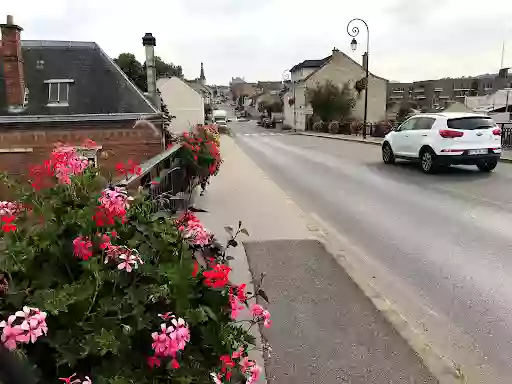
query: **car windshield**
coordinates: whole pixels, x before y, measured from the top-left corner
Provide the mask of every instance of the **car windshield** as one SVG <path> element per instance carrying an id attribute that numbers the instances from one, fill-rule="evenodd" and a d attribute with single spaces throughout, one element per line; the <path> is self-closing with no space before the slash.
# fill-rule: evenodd
<path id="1" fill-rule="evenodd" d="M 479 117 L 470 117 L 466 118 L 448 119 L 447 124 L 448 128 L 463 130 L 488 129 L 496 126 L 494 122 L 491 118 Z"/>

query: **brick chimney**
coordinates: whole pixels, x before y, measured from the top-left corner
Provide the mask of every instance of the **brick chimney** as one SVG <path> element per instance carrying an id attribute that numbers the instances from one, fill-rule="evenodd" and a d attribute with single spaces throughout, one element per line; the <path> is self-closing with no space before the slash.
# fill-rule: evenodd
<path id="1" fill-rule="evenodd" d="M 8 107 L 15 110 L 23 107 L 24 103 L 25 86 L 24 71 L 24 65 L 21 48 L 20 33 L 23 29 L 19 26 L 14 24 L 12 15 L 8 15 L 5 24 L 0 24 L 2 39 L 2 44 L 1 53 L 3 57 L 4 73 L 6 93 Z"/>

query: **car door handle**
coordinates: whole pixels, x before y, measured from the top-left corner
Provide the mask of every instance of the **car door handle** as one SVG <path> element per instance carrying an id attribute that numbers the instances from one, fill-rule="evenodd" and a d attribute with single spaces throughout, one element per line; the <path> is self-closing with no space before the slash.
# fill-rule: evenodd
<path id="1" fill-rule="evenodd" d="M 404 137 L 409 137 L 409 135 L 405 134 Z"/>
<path id="2" fill-rule="evenodd" d="M 424 137 L 425 137 L 429 136 L 426 134 L 421 135 Z"/>

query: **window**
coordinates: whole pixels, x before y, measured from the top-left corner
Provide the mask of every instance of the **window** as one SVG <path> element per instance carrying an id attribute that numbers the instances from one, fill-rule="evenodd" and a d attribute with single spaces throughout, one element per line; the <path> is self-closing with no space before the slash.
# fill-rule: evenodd
<path id="1" fill-rule="evenodd" d="M 397 130 L 398 132 L 412 130 L 414 126 L 417 119 L 409 119 L 400 126 Z"/>
<path id="2" fill-rule="evenodd" d="M 77 151 L 79 155 L 88 160 L 89 164 L 93 166 L 93 167 L 97 167 L 98 166 L 97 153 L 98 150 L 101 150 L 101 146 L 97 148 L 77 148 Z"/>
<path id="3" fill-rule="evenodd" d="M 69 85 L 75 81 L 71 79 L 53 79 L 51 80 L 46 80 L 45 83 L 48 84 L 48 106 L 69 106 Z"/>
<path id="4" fill-rule="evenodd" d="M 421 117 L 419 118 L 415 118 L 416 122 L 413 129 L 416 130 L 430 130 L 434 124 L 435 120 L 434 118 L 425 117 Z"/>
<path id="5" fill-rule="evenodd" d="M 463 130 L 488 129 L 497 126 L 491 118 L 481 117 L 470 117 L 466 118 L 448 119 L 447 124 L 448 128 Z"/>
<path id="6" fill-rule="evenodd" d="M 24 98 L 23 106 L 26 106 L 28 104 L 29 98 L 29 89 L 25 87 Z"/>

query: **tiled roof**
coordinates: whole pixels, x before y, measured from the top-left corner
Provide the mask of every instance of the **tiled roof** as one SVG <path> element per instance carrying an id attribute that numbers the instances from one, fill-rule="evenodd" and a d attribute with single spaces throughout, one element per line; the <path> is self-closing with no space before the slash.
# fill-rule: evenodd
<path id="1" fill-rule="evenodd" d="M 331 55 L 327 57 L 322 59 L 306 60 L 298 64 L 297 64 L 290 69 L 291 72 L 303 68 L 317 68 L 321 67 L 327 62 L 331 59 Z"/>
<path id="2" fill-rule="evenodd" d="M 24 111 L 15 115 L 77 115 L 137 113 L 148 114 L 156 112 L 144 96 L 135 86 L 101 49 L 95 42 L 29 41 L 22 41 L 22 51 L 24 66 L 25 83 L 29 91 L 27 107 Z M 44 82 L 51 79 L 73 80 L 69 87 L 69 106 L 48 107 L 48 84 Z M 5 82 L 0 57 L 0 116 L 13 115 L 7 111 Z M 45 62 L 42 68 L 38 68 L 37 63 L 41 60 Z"/>

